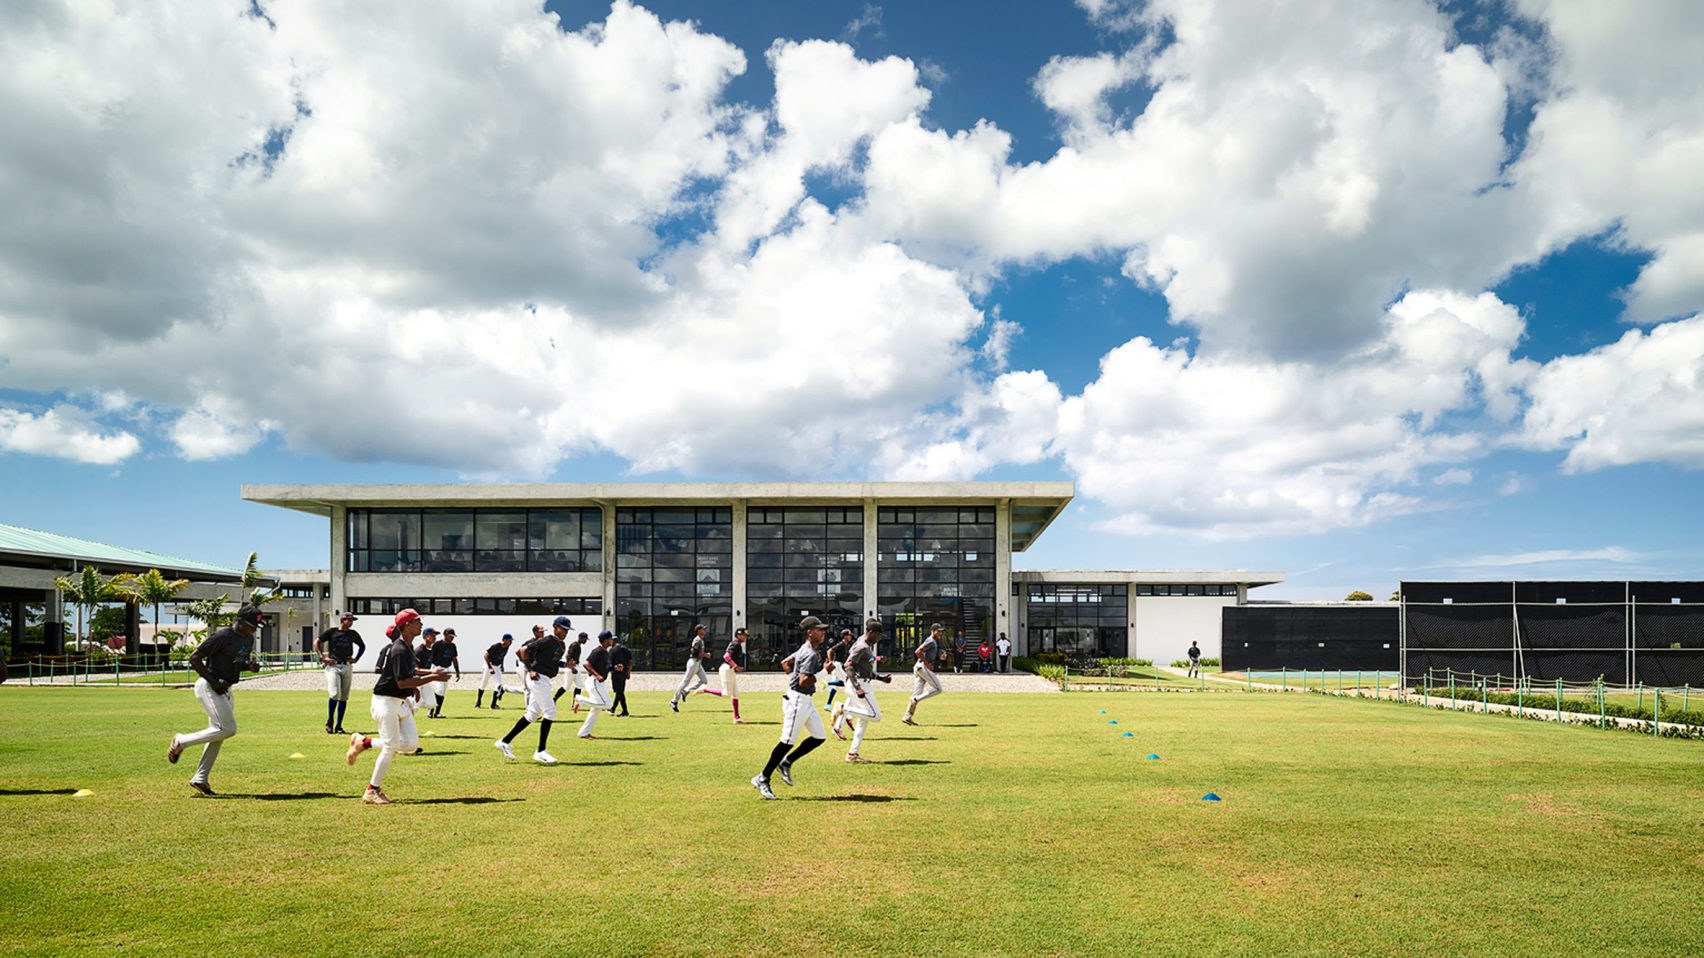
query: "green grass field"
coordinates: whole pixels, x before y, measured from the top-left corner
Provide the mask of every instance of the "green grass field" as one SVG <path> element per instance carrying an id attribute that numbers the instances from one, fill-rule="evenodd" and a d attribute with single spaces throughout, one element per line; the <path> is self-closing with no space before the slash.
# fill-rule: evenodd
<path id="1" fill-rule="evenodd" d="M 1704 744 L 1379 703 L 1300 695 L 957 694 L 925 702 L 917 729 L 898 724 L 902 695 L 884 696 L 890 714 L 864 746 L 874 765 L 846 766 L 834 739 L 797 768 L 798 785 L 767 804 L 746 784 L 775 740 L 776 695 L 752 695 L 743 728 L 702 697 L 674 716 L 660 694 L 635 695 L 636 717 L 603 721 L 597 743 L 555 730 L 556 768 L 504 763 L 490 745 L 517 713 L 469 713 L 467 692 L 452 694 L 450 719 L 426 723 L 428 755 L 398 759 L 386 787 L 398 804 L 382 809 L 357 802 L 373 758 L 345 767 L 342 741 L 322 734 L 323 699 L 315 693 L 238 692 L 239 735 L 228 743 L 212 781 L 222 796 L 196 799 L 185 786 L 197 754 L 172 767 L 163 756 L 169 732 L 200 728 L 204 717 L 187 690 L 22 688 L 0 688 L 0 867 L 5 875 L 0 954 L 251 955 L 857 955 L 1677 955 L 1697 952 L 1704 854 Z M 367 726 L 365 693 L 351 703 L 349 726 Z M 537 735 L 529 729 L 516 751 L 532 752 Z"/>

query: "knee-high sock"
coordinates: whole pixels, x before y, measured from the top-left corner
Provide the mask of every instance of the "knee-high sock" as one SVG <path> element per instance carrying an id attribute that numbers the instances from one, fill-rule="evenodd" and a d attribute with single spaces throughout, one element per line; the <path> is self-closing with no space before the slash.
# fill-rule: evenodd
<path id="1" fill-rule="evenodd" d="M 734 718 L 737 720 L 741 718 L 739 706 L 739 700 L 736 698 L 732 698 L 732 707 Z"/>
<path id="2" fill-rule="evenodd" d="M 829 693 L 824 706 L 832 706 L 835 695 L 838 690 L 833 683 L 830 682 Z"/>
<path id="3" fill-rule="evenodd" d="M 714 689 L 707 686 L 697 690 L 701 694 L 710 694 L 721 698 L 724 694 L 724 691 L 719 689 Z"/>
<path id="4" fill-rule="evenodd" d="M 522 717 L 517 722 L 510 732 L 501 740 L 507 743 L 512 743 L 519 733 L 525 729 L 530 723 L 528 719 Z"/>
<path id="5" fill-rule="evenodd" d="M 336 712 L 335 728 L 341 728 L 347 707 L 347 700 L 338 700 Z"/>
<path id="6" fill-rule="evenodd" d="M 540 732 L 539 751 L 546 751 L 547 742 L 552 726 L 552 721 L 549 719 L 540 719 Z"/>
<path id="7" fill-rule="evenodd" d="M 822 744 L 826 739 L 807 737 L 784 760 L 789 765 L 808 754 Z"/>
<path id="8" fill-rule="evenodd" d="M 328 709 L 327 724 L 331 724 L 335 722 L 338 700 L 334 698 L 328 698 Z"/>
<path id="9" fill-rule="evenodd" d="M 443 705 L 446 697 L 442 695 L 436 695 L 436 710 L 441 713 Z"/>
<path id="10" fill-rule="evenodd" d="M 769 779 L 786 755 L 789 747 L 786 742 L 778 742 L 772 751 L 763 771 L 762 776 L 765 780 Z"/>
<path id="11" fill-rule="evenodd" d="M 476 709 L 482 707 L 484 690 L 482 689 L 478 691 L 476 698 Z M 494 703 L 496 700 L 496 696 L 494 692 Z"/>
<path id="12" fill-rule="evenodd" d="M 553 697 L 553 701 L 559 700 L 562 696 L 565 690 L 560 688 L 555 691 Z"/>

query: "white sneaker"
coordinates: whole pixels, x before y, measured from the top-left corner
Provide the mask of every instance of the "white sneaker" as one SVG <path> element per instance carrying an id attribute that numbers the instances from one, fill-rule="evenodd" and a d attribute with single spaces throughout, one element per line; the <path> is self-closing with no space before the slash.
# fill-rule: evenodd
<path id="1" fill-rule="evenodd" d="M 790 763 L 784 762 L 777 767 L 777 771 L 784 782 L 790 786 L 794 784 L 791 774 Z"/>
<path id="2" fill-rule="evenodd" d="M 553 765 L 558 764 L 558 760 L 547 752 L 542 750 L 534 753 L 533 761 L 546 765 Z"/>
<path id="3" fill-rule="evenodd" d="M 515 761 L 516 759 L 510 743 L 500 740 L 493 742 L 494 748 L 501 752 L 508 761 Z"/>
<path id="4" fill-rule="evenodd" d="M 760 774 L 751 780 L 751 784 L 758 790 L 763 798 L 767 800 L 778 800 L 778 798 L 772 790 L 768 782 Z"/>

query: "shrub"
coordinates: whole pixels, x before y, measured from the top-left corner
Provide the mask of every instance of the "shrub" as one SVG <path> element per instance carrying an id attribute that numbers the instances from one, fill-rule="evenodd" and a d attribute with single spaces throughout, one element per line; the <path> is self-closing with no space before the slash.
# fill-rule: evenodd
<path id="1" fill-rule="evenodd" d="M 1457 685 L 1456 699 L 1471 701 L 1484 701 L 1494 704 L 1518 706 L 1544 710 L 1556 710 L 1555 692 L 1539 689 L 1520 693 L 1506 692 L 1483 692 L 1470 685 Z M 1704 711 L 1696 707 L 1686 711 L 1679 707 L 1679 701 L 1671 707 L 1666 700 L 1661 702 L 1660 721 L 1664 722 L 1704 726 Z M 1652 716 L 1651 707 L 1640 708 L 1615 702 L 1604 702 L 1601 713 L 1607 717 L 1650 720 Z M 1563 696 L 1561 710 L 1566 713 L 1595 715 L 1600 714 L 1599 705 L 1595 698 Z M 1434 686 L 1431 691 L 1432 698 L 1449 698 L 1449 690 Z"/>

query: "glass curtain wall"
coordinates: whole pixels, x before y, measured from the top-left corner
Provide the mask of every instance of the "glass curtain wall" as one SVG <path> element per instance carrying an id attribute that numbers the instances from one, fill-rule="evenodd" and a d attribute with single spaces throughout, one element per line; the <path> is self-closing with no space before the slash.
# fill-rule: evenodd
<path id="1" fill-rule="evenodd" d="M 616 510 L 616 628 L 635 655 L 635 669 L 676 669 L 684 667 L 693 625 L 706 624 L 713 644 L 724 644 L 731 635 L 732 607 L 732 510 L 728 508 L 625 508 Z"/>
<path id="2" fill-rule="evenodd" d="M 1126 656 L 1128 652 L 1128 592 L 1124 584 L 1066 584 L 1062 585 L 1032 585 L 1028 587 L 1028 647 L 1031 653 L 1058 652 L 1079 659 Z"/>
<path id="3" fill-rule="evenodd" d="M 848 507 L 747 508 L 747 623 L 752 667 L 771 669 L 803 641 L 797 625 L 806 614 L 825 619 L 835 636 L 842 627 L 862 632 L 864 547 L 863 508 L 861 504 Z"/>
<path id="4" fill-rule="evenodd" d="M 596 572 L 602 570 L 601 510 L 594 508 L 446 510 L 430 509 L 350 509 L 347 515 L 348 569 L 352 572 Z"/>
<path id="5" fill-rule="evenodd" d="M 888 625 L 896 655 L 904 661 L 934 621 L 945 625 L 948 652 L 958 632 L 963 631 L 968 648 L 974 648 L 985 638 L 992 643 L 997 636 L 994 626 L 995 591 L 995 508 L 968 507 L 878 508 L 878 590 L 880 614 Z"/>

